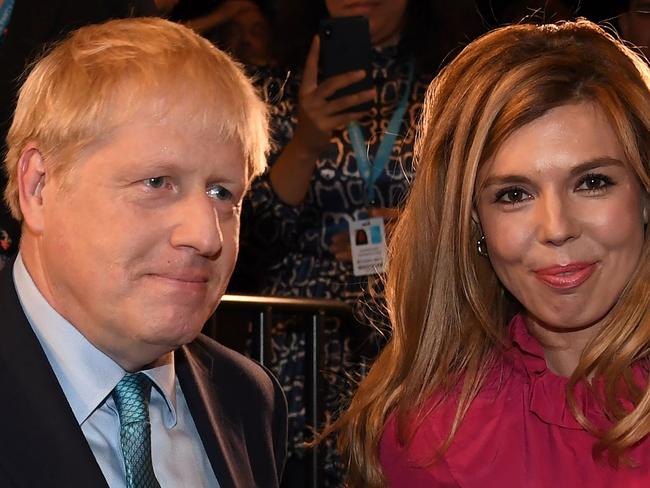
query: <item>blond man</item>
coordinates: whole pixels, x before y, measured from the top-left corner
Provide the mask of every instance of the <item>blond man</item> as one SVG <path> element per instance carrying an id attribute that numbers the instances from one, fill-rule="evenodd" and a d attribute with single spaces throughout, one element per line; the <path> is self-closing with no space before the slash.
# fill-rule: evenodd
<path id="1" fill-rule="evenodd" d="M 223 294 L 237 256 L 240 202 L 251 178 L 263 170 L 267 141 L 265 108 L 238 66 L 230 58 L 184 27 L 159 19 L 132 19 L 81 28 L 38 61 L 22 86 L 8 140 L 6 202 L 23 227 L 19 256 L 0 274 L 0 386 L 6 397 L 0 404 L 0 485 L 14 487 L 165 487 L 278 487 L 286 448 L 286 405 L 277 382 L 261 367 L 198 334 Z"/>

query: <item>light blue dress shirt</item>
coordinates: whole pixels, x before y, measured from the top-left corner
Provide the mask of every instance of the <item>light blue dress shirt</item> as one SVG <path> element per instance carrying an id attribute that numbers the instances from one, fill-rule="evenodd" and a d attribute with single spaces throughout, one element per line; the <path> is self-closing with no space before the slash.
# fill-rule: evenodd
<path id="1" fill-rule="evenodd" d="M 71 324 L 54 310 L 36 287 L 19 254 L 13 267 L 13 278 L 22 307 L 49 361 L 87 441 L 110 488 L 125 488 L 125 470 L 120 443 L 120 426 L 118 414 L 111 393 L 126 372 L 109 357 L 95 347 Z M 162 488 L 188 487 L 197 488 L 219 487 L 176 376 L 172 351 L 154 368 L 143 371 L 153 382 L 150 404 L 150 417 L 152 436 L 152 459 L 155 474 Z"/>

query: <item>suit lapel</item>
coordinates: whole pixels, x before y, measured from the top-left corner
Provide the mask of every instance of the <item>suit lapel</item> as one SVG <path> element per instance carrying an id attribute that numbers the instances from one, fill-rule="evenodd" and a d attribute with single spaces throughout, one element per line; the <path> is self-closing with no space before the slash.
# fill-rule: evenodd
<path id="1" fill-rule="evenodd" d="M 13 260 L 0 275 L 0 391 L 7 395 L 0 403 L 0 472 L 6 472 L 17 486 L 82 487 L 90 486 L 97 487 L 108 486 L 43 351 L 24 314 L 15 290 L 11 271 L 13 267 Z"/>
<path id="2" fill-rule="evenodd" d="M 213 360 L 208 353 L 203 351 L 198 344 L 194 343 L 190 346 L 184 346 L 176 351 L 176 371 L 183 393 L 213 469 L 221 488 L 248 486 L 254 486 L 254 482 L 248 465 L 242 466 L 242 456 L 246 458 L 242 427 L 232 421 L 232 415 L 225 412 L 223 402 L 219 395 L 213 379 Z"/>

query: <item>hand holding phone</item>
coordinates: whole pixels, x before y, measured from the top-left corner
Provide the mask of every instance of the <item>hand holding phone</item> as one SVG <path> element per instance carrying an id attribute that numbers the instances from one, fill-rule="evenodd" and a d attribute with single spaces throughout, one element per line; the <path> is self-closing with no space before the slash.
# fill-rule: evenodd
<path id="1" fill-rule="evenodd" d="M 300 153 L 312 155 L 315 159 L 329 143 L 332 131 L 344 127 L 347 123 L 359 119 L 367 114 L 367 109 L 363 108 L 366 103 L 371 105 L 376 95 L 374 88 L 368 89 L 336 98 L 334 97 L 341 89 L 357 83 L 367 77 L 367 72 L 363 70 L 350 71 L 323 79 L 319 82 L 318 70 L 319 64 L 320 40 L 315 36 L 306 61 L 299 93 L 298 110 L 298 123 L 291 143 L 298 147 Z"/>

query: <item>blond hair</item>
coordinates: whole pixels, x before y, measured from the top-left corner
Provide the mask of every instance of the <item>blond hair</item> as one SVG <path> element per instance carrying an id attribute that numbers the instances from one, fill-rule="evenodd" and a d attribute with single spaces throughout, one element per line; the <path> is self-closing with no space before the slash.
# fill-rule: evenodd
<path id="1" fill-rule="evenodd" d="M 428 412 L 422 406 L 433 393 L 450 399 L 452 390 L 460 392 L 455 416 L 445 442 L 431 458 L 444 455 L 475 396 L 480 390 L 486 373 L 503 347 L 508 347 L 506 322 L 520 306 L 500 283 L 487 260 L 477 255 L 478 227 L 472 220 L 478 170 L 511 133 L 557 106 L 584 101 L 593 102 L 604 110 L 623 147 L 628 161 L 646 192 L 650 189 L 649 167 L 650 145 L 650 71 L 637 55 L 593 23 L 584 20 L 542 26 L 518 25 L 497 29 L 472 42 L 429 86 L 416 153 L 418 175 L 392 240 L 386 291 L 393 336 L 352 399 L 350 406 L 327 432 L 337 431 L 344 460 L 348 462 L 350 487 L 381 487 L 385 482 L 378 458 L 379 444 L 388 415 L 396 414 L 399 441 L 405 445 Z M 631 380 L 631 365 L 648 356 L 650 343 L 650 247 L 646 240 L 636 272 L 606 318 L 599 335 L 587 346 L 569 384 L 569 403 L 577 420 L 597 437 L 596 452 L 608 452 L 615 461 L 650 432 L 650 388 L 635 386 Z M 575 385 L 593 375 L 604 379 L 606 410 L 615 423 L 608 432 L 597 432 L 579 409 L 572 394 Z M 636 408 L 627 411 L 620 402 L 620 378 L 626 379 L 627 392 Z"/>
<path id="2" fill-rule="evenodd" d="M 15 115 L 7 139 L 8 150 L 5 162 L 8 181 L 4 196 L 14 217 L 22 220 L 18 199 L 17 168 L 19 157 L 29 143 L 36 145 L 53 174 L 66 175 L 84 151 L 93 144 L 109 137 L 112 131 L 144 109 L 153 110 L 155 116 L 162 118 L 175 110 L 181 110 L 184 124 L 195 124 L 212 134 L 225 139 L 236 138 L 242 143 L 249 179 L 263 171 L 268 147 L 267 110 L 240 66 L 227 55 L 188 28 L 159 18 L 143 18 L 112 21 L 79 29 L 54 47 L 36 63 L 20 89 Z"/>

